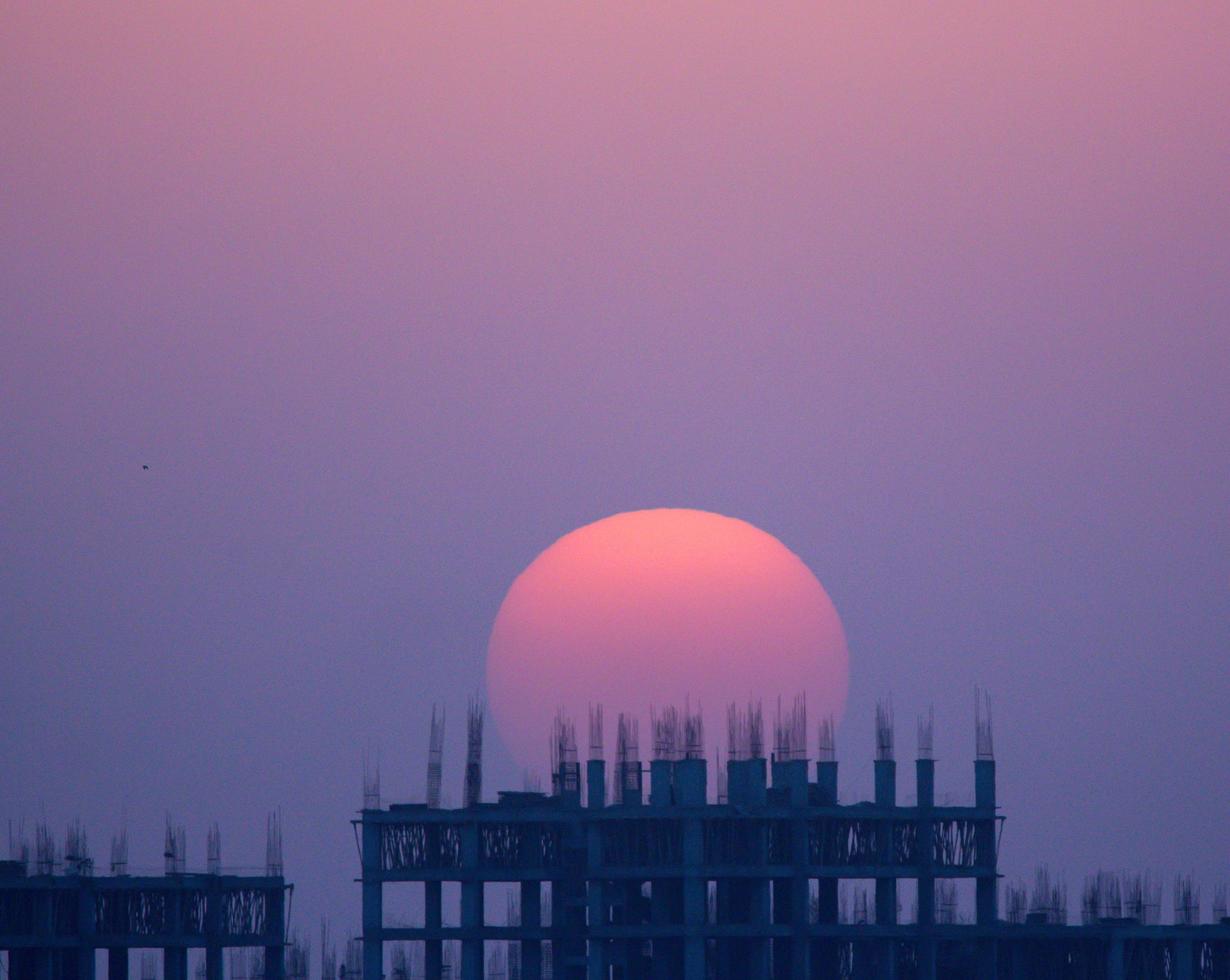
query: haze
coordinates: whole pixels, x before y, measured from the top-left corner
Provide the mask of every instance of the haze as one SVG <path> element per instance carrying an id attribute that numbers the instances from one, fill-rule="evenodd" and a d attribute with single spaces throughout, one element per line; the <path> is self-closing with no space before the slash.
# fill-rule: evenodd
<path id="1" fill-rule="evenodd" d="M 338 932 L 358 925 L 357 859 L 348 820 L 360 803 L 360 753 L 380 747 L 386 800 L 422 794 L 430 702 L 450 708 L 445 787 L 459 798 L 464 699 L 481 688 L 486 638 L 506 588 L 537 552 L 574 527 L 624 509 L 685 505 L 738 516 L 779 537 L 817 573 L 840 612 L 851 650 L 851 694 L 838 742 L 844 794 L 870 792 L 874 699 L 892 692 L 907 760 L 914 713 L 936 704 L 940 796 L 971 788 L 973 685 L 992 691 L 1006 826 L 1000 867 L 1015 877 L 1044 860 L 1075 883 L 1099 866 L 1199 872 L 1208 891 L 1227 855 L 1230 574 L 1230 243 L 1229 6 L 1180 4 L 952 4 L 944 6 L 372 6 L 6 4 L 0 38 L 0 818 L 85 819 L 97 857 L 126 810 L 134 865 L 157 865 L 166 810 L 188 822 L 189 863 L 202 860 L 207 822 L 221 822 L 226 864 L 260 863 L 266 810 L 281 806 L 299 928 L 328 912 Z M 489 742 L 486 787 L 520 786 L 520 770 Z"/>

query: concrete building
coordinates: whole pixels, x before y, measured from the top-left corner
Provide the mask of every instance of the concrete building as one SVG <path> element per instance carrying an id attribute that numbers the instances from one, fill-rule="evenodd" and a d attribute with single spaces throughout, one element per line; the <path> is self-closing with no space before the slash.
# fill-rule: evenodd
<path id="1" fill-rule="evenodd" d="M 113 842 L 110 875 L 96 875 L 79 826 L 70 828 L 63 853 L 58 851 L 45 827 L 39 826 L 34 861 L 21 841 L 11 843 L 16 855 L 0 863 L 0 953 L 6 953 L 8 980 L 95 980 L 97 951 L 106 950 L 107 980 L 128 980 L 133 950 L 160 952 L 162 980 L 189 980 L 188 950 L 202 949 L 206 980 L 224 980 L 223 951 L 246 948 L 261 951 L 259 972 L 267 980 L 284 978 L 286 883 L 282 875 L 280 832 L 275 818 L 270 820 L 265 875 L 224 874 L 216 828 L 210 834 L 207 870 L 189 873 L 184 866 L 183 830 L 168 824 L 164 874 L 128 874 L 127 843 L 122 835 Z"/>
<path id="2" fill-rule="evenodd" d="M 813 766 L 804 755 L 805 721 L 799 704 L 778 721 L 773 752 L 764 752 L 758 708 L 729 713 L 729 757 L 714 788 L 702 752 L 699 717 L 671 713 L 654 721 L 654 752 L 645 786 L 632 723 L 622 717 L 615 772 L 609 773 L 591 720 L 591 752 L 583 777 L 570 724 L 557 720 L 552 792 L 502 792 L 494 804 L 469 791 L 476 758 L 472 726 L 465 807 L 453 810 L 420 803 L 368 808 L 360 816 L 365 980 L 382 980 L 387 944 L 411 944 L 428 980 L 443 977 L 449 947 L 459 946 L 461 979 L 540 980 L 548 971 L 557 980 L 802 980 L 806 978 L 1108 978 L 1230 978 L 1230 918 L 1206 925 L 1176 904 L 1176 923 L 1162 926 L 1144 898 L 1134 907 L 1104 882 L 1080 925 L 1068 925 L 1056 890 L 1041 880 L 1032 898 L 1010 889 L 1011 910 L 1001 917 L 997 849 L 1000 823 L 989 717 L 978 713 L 972 805 L 937 804 L 930 718 L 920 722 L 913 802 L 899 803 L 891 710 L 877 713 L 874 799 L 841 804 L 831 722 L 821 726 L 820 757 Z M 385 921 L 384 891 L 394 884 L 417 889 L 423 919 L 412 926 Z M 842 891 L 851 880 L 868 883 L 851 913 Z M 514 895 L 502 922 L 491 898 L 501 890 Z M 964 915 L 952 901 L 958 886 L 970 893 Z M 910 914 L 901 916 L 903 884 L 915 898 Z"/>

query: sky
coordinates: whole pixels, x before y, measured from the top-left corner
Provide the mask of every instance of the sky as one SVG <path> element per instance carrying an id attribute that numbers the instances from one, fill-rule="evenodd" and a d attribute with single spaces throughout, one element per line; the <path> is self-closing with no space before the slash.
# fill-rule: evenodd
<path id="1" fill-rule="evenodd" d="M 1100 867 L 1196 873 L 1206 888 L 1229 877 L 1230 675 L 1230 115 L 1230 6 L 1180 3 L 434 5 L 48 3 L 0 10 L 0 820 L 85 821 L 97 857 L 125 821 L 136 866 L 157 866 L 165 813 L 188 824 L 189 864 L 203 863 L 207 824 L 220 823 L 226 865 L 261 864 L 265 813 L 280 807 L 300 929 L 328 913 L 338 932 L 358 927 L 357 859 L 349 821 L 361 802 L 361 755 L 379 753 L 385 800 L 422 797 L 430 704 L 447 706 L 446 791 L 459 798 L 465 699 L 482 689 L 487 635 L 508 585 L 539 552 L 571 529 L 620 510 L 694 506 L 742 518 L 777 536 L 815 571 L 840 613 L 850 647 L 850 700 L 838 736 L 844 795 L 870 793 L 874 702 L 891 694 L 908 763 L 915 714 L 935 705 L 939 795 L 971 793 L 974 685 L 991 692 L 1004 814 L 1001 867 L 1011 879 L 1044 862 L 1078 883 Z M 488 738 L 487 791 L 521 782 L 505 748 Z"/>

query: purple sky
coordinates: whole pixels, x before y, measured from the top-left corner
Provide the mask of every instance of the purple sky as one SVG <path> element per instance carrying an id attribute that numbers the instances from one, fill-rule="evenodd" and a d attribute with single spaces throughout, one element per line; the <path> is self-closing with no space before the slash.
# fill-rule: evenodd
<path id="1" fill-rule="evenodd" d="M 487 631 L 511 579 L 556 536 L 608 513 L 650 505 L 696 506 L 744 518 L 778 536 L 813 568 L 835 601 L 851 643 L 851 698 L 838 743 L 849 794 L 870 792 L 873 701 L 892 692 L 908 761 L 915 713 L 935 703 L 941 795 L 971 786 L 973 685 L 993 693 L 1009 876 L 1046 860 L 1073 885 L 1098 866 L 1197 872 L 1207 885 L 1226 878 L 1230 803 L 1230 230 L 1230 6 L 1168 4 L 773 7 L 656 5 L 390 8 L 37 3 L 0 12 L 0 819 L 84 817 L 99 857 L 126 809 L 136 864 L 157 864 L 165 810 L 188 822 L 190 863 L 203 860 L 206 823 L 221 822 L 227 864 L 259 862 L 265 811 L 281 805 L 299 926 L 328 911 L 340 929 L 358 924 L 357 860 L 347 820 L 360 801 L 360 751 L 381 746 L 387 799 L 422 793 L 427 709 L 435 698 L 449 707 L 448 789 L 459 797 L 463 704 L 481 684 Z M 490 745 L 487 787 L 520 784 L 501 746 Z"/>

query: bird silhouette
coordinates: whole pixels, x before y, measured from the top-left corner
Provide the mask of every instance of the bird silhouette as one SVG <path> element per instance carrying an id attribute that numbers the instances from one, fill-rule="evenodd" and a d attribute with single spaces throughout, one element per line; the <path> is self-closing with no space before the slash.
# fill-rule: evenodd
<path id="1" fill-rule="evenodd" d="M 143 471 L 148 471 L 151 467 L 147 464 L 143 464 L 142 467 Z"/>

